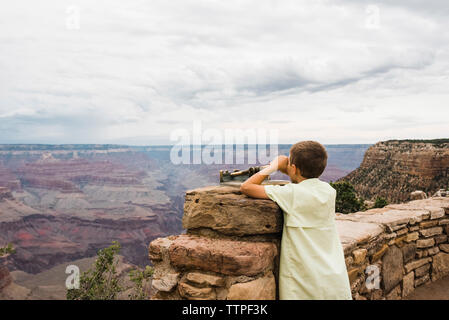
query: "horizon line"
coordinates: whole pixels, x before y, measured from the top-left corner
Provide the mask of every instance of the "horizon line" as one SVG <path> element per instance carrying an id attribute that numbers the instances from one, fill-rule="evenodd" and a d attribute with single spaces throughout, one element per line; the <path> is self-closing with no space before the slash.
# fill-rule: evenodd
<path id="1" fill-rule="evenodd" d="M 156 144 L 140 145 L 126 144 L 104 143 L 0 143 L 0 146 L 101 146 L 124 147 L 164 147 L 183 146 L 182 144 Z M 230 146 L 252 146 L 273 145 L 269 143 L 261 144 L 226 144 L 184 144 L 184 146 Z M 324 145 L 372 145 L 376 143 L 321 143 Z M 278 143 L 277 145 L 281 146 L 288 145 L 292 145 L 296 143 Z"/>

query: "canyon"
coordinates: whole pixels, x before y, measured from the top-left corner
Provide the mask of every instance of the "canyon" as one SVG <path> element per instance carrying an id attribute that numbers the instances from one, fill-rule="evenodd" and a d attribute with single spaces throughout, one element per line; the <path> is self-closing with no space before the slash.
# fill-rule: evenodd
<path id="1" fill-rule="evenodd" d="M 122 246 L 121 254 L 128 263 L 142 267 L 150 263 L 146 253 L 148 244 L 155 238 L 183 232 L 182 221 L 185 191 L 190 189 L 218 183 L 218 173 L 220 169 L 245 169 L 249 164 L 230 165 L 226 164 L 174 165 L 170 160 L 170 146 L 158 146 L 138 147 L 115 145 L 0 145 L 0 246 L 12 242 L 17 252 L 8 258 L 6 264 L 10 271 L 19 271 L 37 275 L 62 263 L 95 256 L 98 250 L 108 246 L 116 239 Z M 345 175 L 358 166 L 368 145 L 328 145 L 330 159 L 328 168 L 323 177 L 326 181 L 335 180 Z M 289 145 L 279 145 L 279 153 L 288 155 Z"/>

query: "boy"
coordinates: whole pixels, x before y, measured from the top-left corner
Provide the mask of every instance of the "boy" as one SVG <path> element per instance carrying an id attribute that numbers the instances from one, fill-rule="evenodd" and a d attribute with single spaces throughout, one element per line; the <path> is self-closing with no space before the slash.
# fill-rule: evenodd
<path id="1" fill-rule="evenodd" d="M 335 224 L 335 207 L 336 191 L 327 183 L 323 182 L 318 179 L 327 165 L 327 153 L 324 147 L 320 143 L 312 141 L 304 141 L 293 145 L 290 151 L 290 157 L 282 156 L 277 157 L 268 167 L 251 177 L 241 185 L 241 192 L 251 197 L 274 200 L 284 212 L 284 224 L 281 247 L 279 278 L 279 296 L 280 300 L 329 299 L 335 300 L 340 299 L 351 300 L 352 298 L 343 251 Z M 274 185 L 260 185 L 266 178 L 278 170 L 290 176 L 291 183 L 284 186 Z"/>

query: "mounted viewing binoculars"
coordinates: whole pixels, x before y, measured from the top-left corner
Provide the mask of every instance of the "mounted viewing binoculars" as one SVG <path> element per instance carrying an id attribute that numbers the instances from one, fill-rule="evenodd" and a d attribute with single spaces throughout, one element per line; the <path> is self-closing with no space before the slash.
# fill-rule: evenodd
<path id="1" fill-rule="evenodd" d="M 268 167 L 268 165 L 265 166 L 259 166 L 251 167 L 245 170 L 239 170 L 237 169 L 231 172 L 228 170 L 220 170 L 220 185 L 227 185 L 240 186 L 242 183 L 255 174 Z M 280 185 L 284 185 L 290 182 L 286 180 L 271 180 L 269 175 L 266 180 L 261 184 Z"/>

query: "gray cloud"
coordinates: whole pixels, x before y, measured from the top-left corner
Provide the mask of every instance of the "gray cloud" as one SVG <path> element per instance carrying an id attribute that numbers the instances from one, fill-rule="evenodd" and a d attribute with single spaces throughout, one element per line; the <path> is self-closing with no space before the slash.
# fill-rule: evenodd
<path id="1" fill-rule="evenodd" d="M 445 133 L 438 123 L 432 129 L 432 112 L 447 115 L 449 61 L 448 8 L 447 1 L 356 1 L 352 0 L 286 1 L 179 1 L 101 0 L 94 3 L 87 0 L 43 0 L 36 4 L 18 0 L 3 6 L 0 22 L 0 142 L 18 141 L 73 142 L 78 138 L 84 142 L 143 141 L 163 141 L 176 128 L 199 118 L 212 127 L 222 128 L 246 125 L 276 127 L 281 131 L 281 140 L 295 140 L 297 135 L 327 139 L 330 135 L 314 128 L 332 127 L 332 136 L 340 142 L 374 142 L 383 138 L 382 130 L 374 130 L 376 121 L 384 121 L 389 117 L 390 135 L 401 135 L 411 131 L 416 122 L 400 120 L 403 114 L 413 113 L 430 130 L 429 135 L 440 136 Z M 80 28 L 73 30 L 66 28 L 70 5 L 80 10 Z M 377 29 L 367 24 L 372 12 L 367 11 L 367 5 L 379 6 L 379 24 Z M 349 114 L 357 119 L 357 127 L 347 120 Z M 399 127 L 408 126 L 410 130 L 394 130 L 395 124 Z"/>

